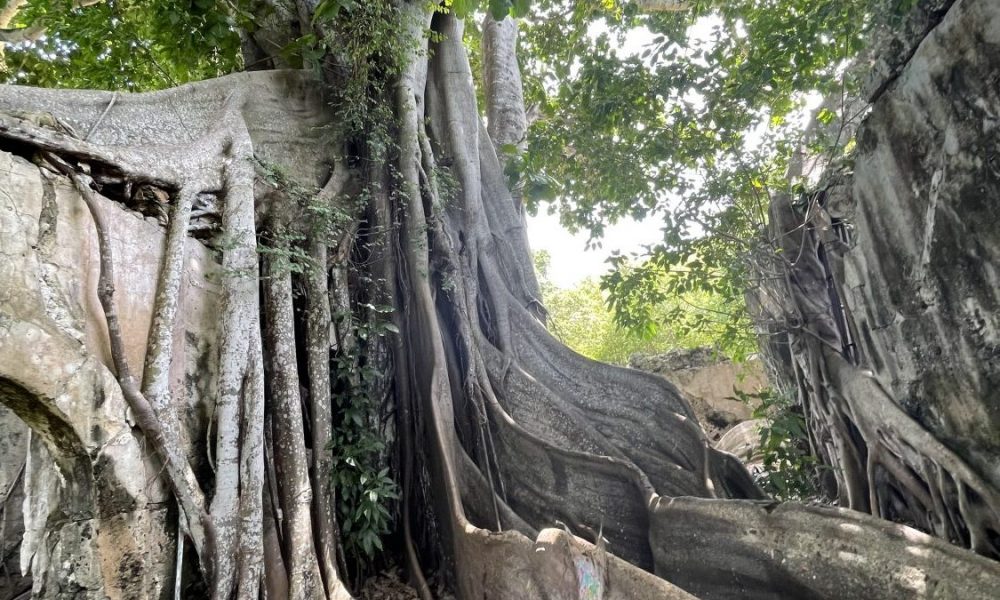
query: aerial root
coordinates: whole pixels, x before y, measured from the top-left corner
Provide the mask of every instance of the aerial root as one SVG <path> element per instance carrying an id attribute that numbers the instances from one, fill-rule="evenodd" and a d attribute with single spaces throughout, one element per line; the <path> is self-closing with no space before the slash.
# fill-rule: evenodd
<path id="1" fill-rule="evenodd" d="M 872 512 L 887 517 L 882 511 L 890 504 L 892 488 L 876 481 L 876 469 L 881 466 L 918 506 L 907 506 L 907 515 L 946 540 L 952 532 L 959 534 L 965 530 L 967 547 L 981 554 L 997 556 L 1000 552 L 988 531 L 1000 531 L 1000 514 L 993 507 L 1000 506 L 1000 493 L 959 457 L 902 410 L 874 377 L 847 363 L 839 354 L 826 351 L 825 356 L 831 389 L 843 390 L 843 398 L 850 414 L 868 449 L 866 472 Z M 937 505 L 944 506 L 946 518 L 928 519 L 928 510 Z M 955 494 L 949 493 L 945 486 L 947 479 L 945 473 L 954 481 Z M 934 465 L 933 470 L 942 472 L 940 476 L 928 476 L 927 464 Z M 970 503 L 970 494 L 974 494 L 978 502 Z M 955 495 L 957 502 L 950 500 Z"/>
<path id="2" fill-rule="evenodd" d="M 190 465 L 179 455 L 180 447 L 171 447 L 153 408 L 141 391 L 127 361 L 122 333 L 114 297 L 114 261 L 110 242 L 108 225 L 96 194 L 78 172 L 55 154 L 48 153 L 45 158 L 70 179 L 81 195 L 93 219 L 99 243 L 100 271 L 98 286 L 98 297 L 104 312 L 117 379 L 127 402 L 140 427 L 164 465 L 164 471 L 167 481 L 177 500 L 179 508 L 184 516 L 182 520 L 193 541 L 204 571 L 210 574 L 214 534 L 212 524 L 205 510 L 204 496 L 197 487 L 192 488 L 190 482 L 195 480 L 192 473 L 189 477 Z"/>

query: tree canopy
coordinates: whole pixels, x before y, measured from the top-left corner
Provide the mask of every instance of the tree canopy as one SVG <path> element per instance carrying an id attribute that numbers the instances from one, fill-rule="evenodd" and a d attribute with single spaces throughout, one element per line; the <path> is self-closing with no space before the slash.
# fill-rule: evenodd
<path id="1" fill-rule="evenodd" d="M 595 1 L 461 1 L 445 4 L 468 21 L 467 42 L 476 45 L 479 11 L 521 17 L 521 50 L 526 105 L 532 121 L 522 149 L 504 148 L 513 158 L 507 163 L 508 182 L 522 193 L 529 211 L 557 210 L 565 227 L 587 231 L 598 244 L 604 227 L 624 217 L 663 221 L 663 240 L 638 256 L 614 257 L 614 273 L 602 282 L 621 325 L 647 331 L 658 326 L 653 307 L 669 295 L 697 288 L 738 300 L 754 276 L 749 257 L 761 238 L 768 192 L 802 185 L 803 178 L 786 178 L 787 166 L 813 116 L 824 125 L 859 119 L 860 114 L 843 115 L 860 82 L 844 71 L 878 29 L 907 13 L 914 0 L 819 1 L 794 0 L 670 3 Z M 8 82 L 36 85 L 137 91 L 163 88 L 247 68 L 240 54 L 240 31 L 259 27 L 248 0 L 182 0 L 83 2 L 76 0 L 11 1 L 21 7 L 6 26 L 12 32 L 43 28 L 30 36 L 37 39 L 7 45 L 5 63 Z M 385 21 L 369 3 L 342 0 L 319 1 L 313 20 L 328 20 L 347 15 L 344 39 L 370 40 L 357 46 L 356 64 L 383 51 L 391 34 L 375 32 Z M 275 41 L 292 65 L 314 65 L 322 52 L 313 33 L 295 39 Z M 811 151 L 834 155 L 850 141 L 837 133 L 811 140 Z M 679 265 L 690 274 L 682 278 L 661 276 Z M 745 313 L 732 314 L 732 327 L 746 327 Z"/>
<path id="2" fill-rule="evenodd" d="M 685 12 L 643 13 L 639 3 L 564 2 L 541 3 L 524 22 L 526 102 L 537 119 L 528 131 L 527 152 L 509 168 L 513 184 L 523 186 L 530 210 L 558 210 L 564 226 L 585 230 L 598 242 L 606 224 L 625 217 L 663 221 L 663 241 L 636 256 L 613 257 L 614 272 L 602 281 L 621 325 L 647 330 L 656 322 L 650 309 L 671 295 L 696 289 L 723 295 L 736 305 L 756 278 L 755 251 L 766 242 L 767 200 L 772 192 L 804 188 L 810 173 L 787 177 L 789 161 L 807 143 L 812 154 L 836 158 L 850 141 L 843 124 L 860 119 L 855 101 L 860 83 L 856 72 L 844 73 L 876 32 L 908 11 L 913 2 L 822 1 L 693 2 Z M 816 129 L 813 119 L 835 130 L 804 139 L 806 128 Z M 730 323 L 736 329 L 746 328 L 746 313 L 733 310 Z M 687 274 L 682 277 L 663 277 L 679 268 Z"/>

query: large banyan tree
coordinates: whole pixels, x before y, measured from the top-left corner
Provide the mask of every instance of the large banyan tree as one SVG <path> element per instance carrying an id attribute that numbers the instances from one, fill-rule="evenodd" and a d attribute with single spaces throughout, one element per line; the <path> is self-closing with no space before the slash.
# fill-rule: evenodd
<path id="1" fill-rule="evenodd" d="M 827 335 L 814 339 L 815 371 L 848 393 L 823 395 L 816 437 L 853 510 L 771 502 L 733 456 L 712 449 L 685 399 L 662 378 L 583 359 L 549 335 L 525 233 L 524 210 L 504 178 L 502 149 L 523 140 L 526 124 L 512 19 L 484 19 L 479 93 L 463 39 L 463 21 L 443 7 L 420 2 L 373 3 L 259 2 L 249 13 L 233 4 L 234 22 L 254 23 L 241 37 L 247 71 L 146 94 L 0 87 L 0 401 L 31 429 L 27 451 L 4 450 L 3 503 L 23 492 L 22 588 L 5 588 L 11 597 L 70 598 L 345 598 L 351 595 L 344 542 L 352 525 L 341 516 L 383 509 L 345 491 L 334 473 L 344 456 L 344 424 L 379 428 L 388 444 L 380 477 L 399 482 L 398 527 L 391 546 L 420 598 L 447 590 L 463 598 L 995 598 L 1000 589 L 1000 496 L 996 466 L 997 405 L 988 384 L 963 386 L 993 440 L 950 438 L 928 428 Z M 928 181 L 935 217 L 978 248 L 980 309 L 995 310 L 993 201 L 997 195 L 995 149 L 1000 8 L 989 0 L 962 0 L 940 10 L 912 55 L 893 64 L 897 75 L 860 134 L 858 166 L 888 194 L 914 194 L 905 170 L 881 171 L 889 163 L 912 168 L 941 144 L 893 137 L 914 122 L 940 124 L 947 159 Z M 828 292 L 795 285 L 808 278 L 793 269 L 787 280 L 800 305 Z M 880 208 L 866 183 L 855 202 L 877 218 Z M 995 336 L 994 314 L 978 313 L 981 336 Z M 927 261 L 943 260 L 930 237 L 920 246 Z M 969 179 L 962 189 L 944 186 L 953 168 Z M 933 404 L 945 422 L 971 417 Z M 358 50 L 365 34 L 384 46 Z M 386 26 L 392 38 L 371 37 L 371 29 Z M 671 3 L 647 3 L 646 9 L 681 8 Z M 876 275 L 897 266 L 868 264 Z M 814 230 L 792 224 L 788 235 Z"/>

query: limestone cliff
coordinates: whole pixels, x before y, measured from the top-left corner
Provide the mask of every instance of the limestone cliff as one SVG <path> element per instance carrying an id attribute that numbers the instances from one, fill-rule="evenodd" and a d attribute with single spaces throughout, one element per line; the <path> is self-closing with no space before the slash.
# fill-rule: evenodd
<path id="1" fill-rule="evenodd" d="M 768 386 L 767 380 L 760 362 L 755 359 L 739 365 L 717 355 L 710 348 L 697 348 L 692 350 L 680 350 L 660 355 L 634 355 L 629 362 L 629 366 L 663 376 L 677 386 L 689 401 L 702 427 L 711 440 L 716 441 L 734 426 L 751 418 L 753 410 L 752 406 L 736 397 L 737 392 L 753 394 Z"/>

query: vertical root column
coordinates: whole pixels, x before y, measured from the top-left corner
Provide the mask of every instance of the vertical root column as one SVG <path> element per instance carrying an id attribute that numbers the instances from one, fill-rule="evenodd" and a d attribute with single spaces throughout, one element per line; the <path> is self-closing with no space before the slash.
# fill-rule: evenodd
<path id="1" fill-rule="evenodd" d="M 226 599 L 238 584 L 240 598 L 257 598 L 262 571 L 263 405 L 263 383 L 257 278 L 258 274 L 254 214 L 252 147 L 246 127 L 238 113 L 228 112 L 226 117 L 230 139 L 225 170 L 225 194 L 222 221 L 226 249 L 223 255 L 224 296 L 221 334 L 219 387 L 216 402 L 217 429 L 216 446 L 216 488 L 211 510 L 218 532 L 218 553 L 212 590 L 213 598 Z"/>
<path id="2" fill-rule="evenodd" d="M 313 494 L 313 520 L 316 538 L 316 553 L 325 593 L 328 598 L 344 598 L 350 596 L 338 575 L 337 563 L 339 534 L 336 515 L 336 495 L 330 480 L 332 469 L 332 455 L 327 446 L 333 438 L 333 427 L 330 364 L 330 347 L 332 319 L 329 295 L 327 232 L 322 227 L 309 233 L 309 254 L 312 261 L 305 279 L 307 304 L 306 343 L 310 414 L 311 418 L 312 456 L 310 472 Z M 347 171 L 339 166 L 321 193 L 319 201 L 326 204 L 335 202 L 347 180 Z"/>
<path id="3" fill-rule="evenodd" d="M 284 553 L 288 560 L 289 594 L 290 599 L 320 598 L 324 596 L 322 583 L 315 551 L 311 512 L 312 496 L 305 442 L 305 435 L 295 346 L 291 275 L 272 253 L 265 258 L 266 269 L 264 285 L 265 337 L 270 352 L 271 380 L 269 385 L 272 407 L 274 446 L 279 501 L 283 515 Z"/>

